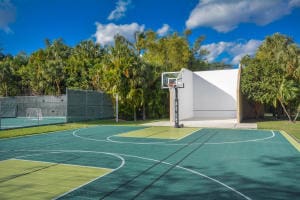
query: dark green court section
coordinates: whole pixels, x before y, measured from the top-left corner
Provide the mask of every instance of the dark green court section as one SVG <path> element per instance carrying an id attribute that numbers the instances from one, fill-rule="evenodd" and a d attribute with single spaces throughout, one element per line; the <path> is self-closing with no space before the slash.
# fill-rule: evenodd
<path id="1" fill-rule="evenodd" d="M 173 140 L 146 138 L 117 137 L 120 134 L 146 128 L 139 126 L 96 126 L 88 128 L 18 138 L 0 140 L 1 161 L 13 158 L 94 167 L 114 169 L 112 173 L 99 178 L 60 197 L 59 199 L 168 199 L 279 199 L 297 199 L 300 195 L 300 153 L 277 131 L 202 129 L 180 140 Z M 4 185 L 0 182 L 0 188 Z"/>

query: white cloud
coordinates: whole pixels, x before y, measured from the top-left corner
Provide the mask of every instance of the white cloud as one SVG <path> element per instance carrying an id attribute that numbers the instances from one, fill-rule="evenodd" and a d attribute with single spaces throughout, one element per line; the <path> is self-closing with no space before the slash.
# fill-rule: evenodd
<path id="1" fill-rule="evenodd" d="M 229 62 L 234 65 L 239 64 L 240 61 L 242 57 L 248 54 L 249 55 L 254 55 L 257 49 L 261 44 L 263 42 L 260 40 L 256 40 L 252 39 L 246 42 L 226 42 L 212 43 L 207 45 L 203 45 L 201 49 L 205 49 L 209 51 L 209 53 L 206 57 L 206 59 L 210 62 L 215 61 L 220 55 L 225 53 L 229 56 L 231 60 Z M 228 58 L 225 59 L 228 61 Z"/>
<path id="2" fill-rule="evenodd" d="M 300 6 L 300 0 L 226 0 L 228 1 L 220 0 L 200 0 L 196 7 L 191 11 L 189 18 L 186 22 L 186 27 L 190 29 L 202 26 L 211 27 L 216 30 L 220 32 L 226 32 L 230 31 L 234 29 L 241 23 L 254 23 L 258 25 L 265 25 L 270 23 L 282 17 L 282 16 L 290 14 L 294 7 Z"/>
<path id="3" fill-rule="evenodd" d="M 132 0 L 118 0 L 117 4 L 116 2 L 116 6 L 115 10 L 112 11 L 108 17 L 108 20 L 117 20 L 125 16 L 125 12 L 127 11 L 127 7 L 130 5 L 131 1 Z"/>
<path id="4" fill-rule="evenodd" d="M 141 32 L 143 32 L 145 27 L 144 25 L 140 25 L 136 23 L 126 24 L 121 25 L 117 25 L 113 23 L 105 24 L 103 24 L 96 22 L 97 30 L 95 34 L 94 35 L 96 38 L 96 42 L 102 45 L 112 44 L 114 41 L 114 36 L 117 34 L 119 34 L 123 36 L 130 41 L 133 41 L 134 39 L 134 33 L 138 31 Z"/>
<path id="5" fill-rule="evenodd" d="M 207 45 L 203 45 L 202 48 L 203 49 L 205 49 L 209 51 L 209 54 L 205 57 L 209 63 L 213 61 L 220 55 L 228 49 L 234 45 L 234 43 L 228 42 L 222 42 L 224 41 L 217 43 L 212 43 Z"/>
<path id="6" fill-rule="evenodd" d="M 157 34 L 160 36 L 163 36 L 167 34 L 170 29 L 170 26 L 167 24 L 163 24 L 163 26 L 157 30 Z"/>
<path id="7" fill-rule="evenodd" d="M 12 31 L 8 25 L 13 22 L 15 21 L 16 9 L 14 5 L 9 1 L 11 0 L 0 0 L 0 29 L 6 32 L 7 33 L 12 33 Z"/>

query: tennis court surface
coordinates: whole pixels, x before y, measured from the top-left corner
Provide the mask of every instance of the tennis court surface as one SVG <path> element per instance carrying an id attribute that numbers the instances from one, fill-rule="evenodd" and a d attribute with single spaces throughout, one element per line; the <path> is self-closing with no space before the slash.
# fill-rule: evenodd
<path id="1" fill-rule="evenodd" d="M 162 199 L 300 199 L 300 153 L 279 131 L 257 130 L 209 129 L 189 128 L 176 129 L 167 127 L 118 126 L 95 126 L 87 128 L 78 129 L 17 138 L 0 140 L 0 199 Z"/>

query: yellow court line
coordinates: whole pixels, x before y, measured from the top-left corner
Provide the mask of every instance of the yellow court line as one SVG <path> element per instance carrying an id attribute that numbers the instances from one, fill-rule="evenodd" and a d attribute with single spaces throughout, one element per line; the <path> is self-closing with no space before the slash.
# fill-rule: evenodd
<path id="1" fill-rule="evenodd" d="M 292 137 L 287 133 L 284 131 L 280 131 L 280 132 L 290 143 L 290 144 L 300 152 L 300 144 Z"/>

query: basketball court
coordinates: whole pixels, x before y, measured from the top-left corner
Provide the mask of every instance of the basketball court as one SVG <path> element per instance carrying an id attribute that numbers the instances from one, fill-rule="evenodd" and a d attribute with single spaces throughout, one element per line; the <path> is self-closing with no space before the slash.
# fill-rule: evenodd
<path id="1" fill-rule="evenodd" d="M 267 130 L 254 130 L 203 128 L 183 128 L 177 129 L 170 127 L 120 126 L 93 126 L 86 128 L 0 140 L 0 199 L 231 199 L 297 199 L 300 195 L 300 155 L 297 144 L 292 145 L 283 134 L 277 131 Z"/>

